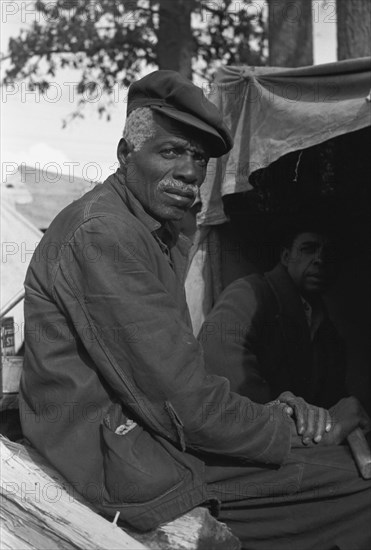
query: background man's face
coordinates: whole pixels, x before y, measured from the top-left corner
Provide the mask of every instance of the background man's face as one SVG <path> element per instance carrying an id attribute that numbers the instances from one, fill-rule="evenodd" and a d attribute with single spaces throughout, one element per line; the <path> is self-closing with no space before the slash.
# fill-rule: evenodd
<path id="1" fill-rule="evenodd" d="M 323 235 L 312 232 L 304 232 L 296 236 L 291 247 L 284 250 L 281 256 L 281 263 L 286 266 L 288 273 L 299 290 L 304 297 L 319 294 L 325 291 L 331 282 L 332 277 L 334 270 L 334 261 L 331 252 L 331 246 L 329 240 Z"/>
<path id="2" fill-rule="evenodd" d="M 159 221 L 172 220 L 181 220 L 186 212 L 193 204 L 200 186 L 205 178 L 208 159 L 208 155 L 205 147 L 198 137 L 194 137 L 198 133 L 191 128 L 165 117 L 155 115 L 156 135 L 145 142 L 139 151 L 131 151 L 126 155 L 127 175 L 127 183 L 146 211 Z"/>

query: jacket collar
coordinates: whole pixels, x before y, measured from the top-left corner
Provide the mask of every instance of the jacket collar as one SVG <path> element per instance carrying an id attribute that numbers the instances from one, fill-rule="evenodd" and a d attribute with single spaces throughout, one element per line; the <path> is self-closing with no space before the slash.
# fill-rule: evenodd
<path id="1" fill-rule="evenodd" d="M 308 323 L 304 308 L 305 299 L 301 296 L 291 278 L 283 266 L 279 262 L 272 271 L 265 273 L 264 275 L 276 297 L 279 307 L 279 314 L 299 319 L 308 325 Z M 321 318 L 321 323 L 326 316 L 326 312 L 322 301 L 320 298 L 316 306 L 316 312 Z"/>
<path id="2" fill-rule="evenodd" d="M 281 264 L 277 264 L 272 271 L 265 273 L 265 277 L 276 297 L 279 307 L 279 314 L 299 319 L 306 325 L 307 323 L 303 306 L 300 295 L 290 276 L 288 274 L 285 269 Z"/>
<path id="3" fill-rule="evenodd" d="M 149 215 L 138 200 L 125 184 L 125 178 L 123 173 L 119 168 L 114 175 L 109 176 L 105 183 L 112 185 L 122 198 L 129 209 L 134 216 L 149 229 L 151 233 L 161 228 L 161 223 L 156 220 Z"/>
<path id="4" fill-rule="evenodd" d="M 304 311 L 309 328 L 310 329 L 311 339 L 313 341 L 315 334 L 323 322 L 325 317 L 324 312 L 324 308 L 323 304 L 321 300 L 317 300 L 312 306 L 303 296 L 300 296 L 301 300 L 303 304 Z"/>

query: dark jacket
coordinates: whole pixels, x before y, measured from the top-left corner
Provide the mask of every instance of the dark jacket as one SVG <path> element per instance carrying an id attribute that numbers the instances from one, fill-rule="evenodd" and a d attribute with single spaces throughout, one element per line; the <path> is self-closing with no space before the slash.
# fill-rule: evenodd
<path id="1" fill-rule="evenodd" d="M 163 227 L 146 213 L 124 183 L 119 172 L 62 211 L 52 223 L 35 252 L 26 277 L 25 320 L 26 353 L 20 393 L 22 426 L 26 437 L 80 492 L 106 514 L 113 516 L 119 510 L 122 519 L 136 528 L 146 530 L 180 515 L 208 498 L 204 478 L 204 453 L 222 454 L 241 461 L 280 465 L 290 450 L 290 427 L 277 409 L 254 404 L 250 400 L 230 392 L 229 383 L 225 378 L 206 375 L 201 347 L 193 335 L 183 287 L 189 241 L 170 226 Z M 124 435 L 115 434 L 117 426 L 124 426 L 128 417 L 138 425 Z"/>
<path id="2" fill-rule="evenodd" d="M 199 337 L 204 349 L 206 368 L 208 372 L 228 377 L 231 383 L 231 389 L 249 397 L 256 402 L 263 403 L 276 399 L 281 392 L 288 390 L 304 398 L 307 402 L 328 408 L 333 405 L 342 397 L 346 396 L 344 346 L 326 312 L 323 307 L 324 317 L 312 341 L 300 294 L 283 266 L 279 265 L 265 275 L 253 274 L 235 281 L 227 287 L 203 325 Z"/>

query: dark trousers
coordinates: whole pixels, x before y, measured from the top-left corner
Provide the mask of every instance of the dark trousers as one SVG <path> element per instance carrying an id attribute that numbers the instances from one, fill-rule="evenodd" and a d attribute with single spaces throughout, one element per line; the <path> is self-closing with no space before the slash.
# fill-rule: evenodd
<path id="1" fill-rule="evenodd" d="M 216 497 L 222 503 L 218 520 L 226 523 L 241 541 L 243 549 L 254 550 L 329 550 L 337 547 L 343 550 L 365 550 L 371 548 L 371 481 L 365 481 L 360 476 L 347 446 L 335 446 L 298 449 L 292 450 L 288 462 L 279 468 L 248 466 L 244 467 L 228 465 L 222 460 L 212 459 L 205 468 L 210 496 Z"/>

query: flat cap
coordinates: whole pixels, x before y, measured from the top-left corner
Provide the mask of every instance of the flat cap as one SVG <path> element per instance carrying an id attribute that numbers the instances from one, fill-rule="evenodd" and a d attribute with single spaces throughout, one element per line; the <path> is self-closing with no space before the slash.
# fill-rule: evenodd
<path id="1" fill-rule="evenodd" d="M 219 157 L 231 150 L 233 144 L 233 140 L 216 106 L 211 103 L 204 95 L 202 90 L 177 72 L 169 70 L 157 70 L 130 85 L 128 94 L 127 115 L 138 108 L 147 107 L 168 117 L 193 127 L 206 134 L 210 155 L 214 157 Z"/>

